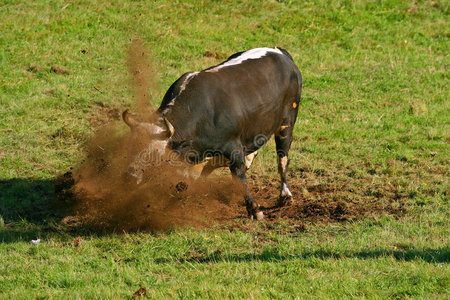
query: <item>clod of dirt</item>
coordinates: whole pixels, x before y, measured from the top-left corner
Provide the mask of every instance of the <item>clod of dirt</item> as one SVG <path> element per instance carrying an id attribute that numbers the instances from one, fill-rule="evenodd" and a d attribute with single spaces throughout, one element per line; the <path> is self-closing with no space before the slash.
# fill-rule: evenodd
<path id="1" fill-rule="evenodd" d="M 409 13 L 413 14 L 417 13 L 417 10 L 414 4 L 413 3 L 407 11 Z"/>
<path id="2" fill-rule="evenodd" d="M 82 240 L 83 239 L 79 236 L 75 238 L 72 243 L 74 247 L 78 247 L 81 246 Z"/>
<path id="3" fill-rule="evenodd" d="M 188 186 L 185 182 L 181 181 L 176 185 L 176 188 L 177 192 L 182 192 L 186 190 L 187 190 Z"/>
<path id="4" fill-rule="evenodd" d="M 40 72 L 44 69 L 43 68 L 36 65 L 35 64 L 31 64 L 27 70 L 27 71 L 35 73 L 38 72 Z"/>
<path id="5" fill-rule="evenodd" d="M 135 293 L 134 291 L 133 297 L 137 297 L 146 296 L 147 294 L 147 292 L 145 288 L 144 287 L 140 287 Z"/>
<path id="6" fill-rule="evenodd" d="M 217 52 L 214 52 L 207 50 L 204 52 L 204 56 L 207 57 L 212 57 L 216 59 L 222 59 L 226 57 L 224 55 Z"/>
<path id="7" fill-rule="evenodd" d="M 55 65 L 53 65 L 50 70 L 52 72 L 58 74 L 62 74 L 60 75 L 65 74 L 69 72 L 65 69 L 59 66 Z"/>
<path id="8" fill-rule="evenodd" d="M 84 49 L 83 48 L 80 52 L 83 54 L 86 54 L 87 51 Z"/>

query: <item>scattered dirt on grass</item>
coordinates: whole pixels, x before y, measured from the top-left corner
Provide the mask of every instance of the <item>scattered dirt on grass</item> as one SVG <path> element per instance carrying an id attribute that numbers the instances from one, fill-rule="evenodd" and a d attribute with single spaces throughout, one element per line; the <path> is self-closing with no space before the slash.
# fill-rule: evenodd
<path id="1" fill-rule="evenodd" d="M 51 66 L 50 71 L 57 74 L 61 74 L 60 75 L 68 73 L 68 71 L 62 67 L 56 65 L 52 65 L 54 66 Z"/>
<path id="2" fill-rule="evenodd" d="M 0 162 L 5 156 L 6 158 L 6 152 L 4 150 L 0 149 Z"/>
<path id="3" fill-rule="evenodd" d="M 415 5 L 414 6 L 414 2 L 407 11 L 408 13 L 415 14 L 417 13 L 417 9 Z"/>
<path id="4" fill-rule="evenodd" d="M 291 206 L 279 207 L 276 206 L 276 195 L 278 195 L 279 182 L 266 179 L 260 185 L 264 187 L 254 186 L 253 190 L 257 199 L 265 199 L 263 209 L 267 219 L 272 220 L 285 219 L 292 220 L 298 223 L 320 223 L 341 222 L 373 217 L 383 215 L 392 215 L 399 216 L 403 214 L 406 209 L 407 195 L 394 190 L 390 187 L 372 186 L 370 182 L 362 182 L 362 179 L 345 179 L 343 177 L 332 174 L 318 179 L 327 183 L 313 184 L 318 181 L 316 173 L 308 173 L 298 177 L 294 177 L 289 180 L 290 184 L 290 188 L 294 198 L 294 202 Z M 375 190 L 376 192 L 366 193 L 358 186 L 362 183 L 369 187 L 370 191 Z"/>
<path id="5" fill-rule="evenodd" d="M 207 57 L 211 57 L 217 59 L 222 59 L 226 58 L 226 55 L 216 52 L 208 50 L 207 49 L 204 53 L 204 56 Z"/>
<path id="6" fill-rule="evenodd" d="M 27 71 L 35 73 L 40 72 L 44 69 L 43 68 L 34 64 L 31 64 L 27 70 Z"/>
<path id="7" fill-rule="evenodd" d="M 55 93 L 55 89 L 49 89 L 45 91 L 44 90 L 44 94 L 50 96 L 50 95 L 54 95 Z"/>
<path id="8" fill-rule="evenodd" d="M 111 121 L 120 120 L 121 116 L 121 109 L 117 107 L 111 106 L 99 102 L 94 104 L 96 104 L 97 105 L 92 105 L 91 108 L 93 112 L 91 116 L 88 119 L 89 124 L 94 127 L 99 127 L 106 124 L 110 123 Z"/>
<path id="9" fill-rule="evenodd" d="M 121 137 L 122 141 L 112 145 L 110 140 L 96 141 L 90 148 L 88 157 L 79 169 L 62 175 L 55 186 L 58 198 L 73 208 L 75 216 L 65 218 L 63 222 L 69 226 L 89 225 L 96 229 L 119 230 L 131 231 L 138 230 L 160 231 L 180 226 L 190 226 L 198 228 L 221 224 L 232 230 L 238 230 L 239 225 L 233 220 L 247 217 L 241 186 L 229 177 L 213 177 L 196 181 L 187 179 L 180 175 L 179 169 L 169 164 L 162 163 L 145 171 L 144 182 L 138 185 L 126 175 L 126 158 L 121 146 L 127 137 Z M 252 193 L 261 205 L 267 225 L 284 219 L 295 232 L 304 230 L 306 224 L 320 224 L 336 222 L 344 222 L 366 218 L 374 218 L 388 215 L 401 216 L 405 213 L 408 196 L 389 186 L 374 185 L 363 179 L 345 178 L 331 174 L 318 178 L 314 172 L 304 172 L 302 176 L 289 178 L 290 186 L 295 201 L 291 206 L 277 207 L 279 180 L 254 177 L 254 182 L 251 186 Z M 102 137 L 114 135 L 101 134 Z M 326 182 L 317 184 L 318 180 Z"/>

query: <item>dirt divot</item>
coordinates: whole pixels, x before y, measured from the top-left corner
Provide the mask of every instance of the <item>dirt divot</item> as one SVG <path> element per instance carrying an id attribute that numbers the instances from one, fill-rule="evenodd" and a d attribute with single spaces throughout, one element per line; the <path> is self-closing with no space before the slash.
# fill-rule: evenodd
<path id="1" fill-rule="evenodd" d="M 54 66 L 51 66 L 50 71 L 51 72 L 62 75 L 68 73 L 68 71 L 62 67 L 56 65 L 52 65 Z"/>

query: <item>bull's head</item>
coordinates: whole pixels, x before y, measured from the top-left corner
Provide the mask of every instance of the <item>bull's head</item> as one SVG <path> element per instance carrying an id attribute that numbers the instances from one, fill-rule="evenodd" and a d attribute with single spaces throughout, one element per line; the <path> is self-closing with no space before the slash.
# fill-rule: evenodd
<path id="1" fill-rule="evenodd" d="M 126 109 L 122 115 L 124 122 L 131 128 L 129 155 L 130 163 L 127 172 L 130 175 L 135 178 L 138 184 L 142 181 L 144 172 L 145 169 L 153 165 L 161 162 L 168 149 L 169 139 L 174 135 L 174 128 L 169 121 L 158 113 L 155 114 L 152 122 L 143 122 L 136 120 Z"/>

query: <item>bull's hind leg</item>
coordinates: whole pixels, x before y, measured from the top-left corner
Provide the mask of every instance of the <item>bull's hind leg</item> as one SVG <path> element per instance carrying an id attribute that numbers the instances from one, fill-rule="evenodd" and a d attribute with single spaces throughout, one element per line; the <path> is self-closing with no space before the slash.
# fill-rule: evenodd
<path id="1" fill-rule="evenodd" d="M 280 196 L 278 201 L 278 205 L 281 206 L 287 205 L 292 203 L 292 194 L 288 187 L 287 180 L 287 170 L 289 162 L 288 155 L 289 151 L 292 141 L 293 125 L 283 125 L 280 129 L 279 133 L 275 137 L 277 156 L 278 167 L 278 171 L 280 175 L 281 181 L 281 189 Z"/>

